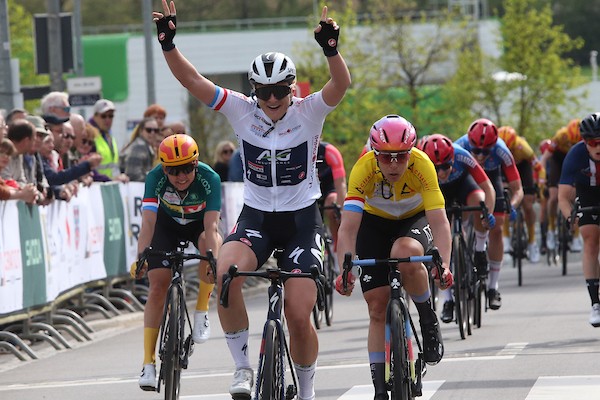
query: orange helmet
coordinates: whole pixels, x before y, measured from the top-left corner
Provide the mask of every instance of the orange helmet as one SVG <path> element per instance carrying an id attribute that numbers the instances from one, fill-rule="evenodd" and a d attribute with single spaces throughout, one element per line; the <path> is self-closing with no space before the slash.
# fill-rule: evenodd
<path id="1" fill-rule="evenodd" d="M 199 153 L 198 146 L 195 140 L 190 136 L 183 134 L 176 134 L 168 136 L 164 139 L 159 146 L 159 159 L 163 166 L 177 166 L 189 163 L 198 159 Z"/>
<path id="2" fill-rule="evenodd" d="M 567 131 L 569 142 L 573 144 L 578 142 L 581 140 L 580 129 L 580 120 L 578 119 L 573 119 L 568 123 L 567 127 Z"/>
<path id="3" fill-rule="evenodd" d="M 518 136 L 515 130 L 515 129 L 510 126 L 501 126 L 498 130 L 498 135 L 506 144 L 509 149 L 512 149 L 515 144 L 516 144 L 517 136 Z"/>

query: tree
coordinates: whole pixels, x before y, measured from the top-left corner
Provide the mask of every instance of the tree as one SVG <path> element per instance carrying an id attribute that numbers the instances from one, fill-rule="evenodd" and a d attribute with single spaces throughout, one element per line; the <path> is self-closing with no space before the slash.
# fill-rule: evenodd
<path id="1" fill-rule="evenodd" d="M 571 60 L 565 57 L 566 53 L 581 46 L 583 42 L 579 39 L 571 39 L 563 30 L 561 26 L 553 25 L 552 13 L 548 5 L 536 6 L 536 0 L 508 0 L 504 3 L 505 13 L 500 22 L 502 55 L 496 58 L 482 55 L 477 43 L 468 51 L 463 52 L 456 75 L 446 86 L 446 93 L 463 106 L 470 103 L 470 120 L 481 117 L 488 117 L 500 125 L 513 125 L 519 134 L 525 136 L 532 144 L 553 132 L 571 118 L 577 106 L 577 99 L 568 92 L 578 85 L 580 73 Z M 507 75 L 518 79 L 494 79 L 494 72 L 505 71 L 513 74 Z"/>

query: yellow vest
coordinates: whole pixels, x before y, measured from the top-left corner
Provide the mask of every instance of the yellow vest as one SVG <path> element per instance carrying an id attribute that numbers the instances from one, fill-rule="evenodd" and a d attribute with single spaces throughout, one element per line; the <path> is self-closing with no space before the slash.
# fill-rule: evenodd
<path id="1" fill-rule="evenodd" d="M 111 145 L 108 144 L 100 132 L 95 139 L 96 152 L 102 156 L 101 164 L 96 169 L 98 173 L 105 175 L 112 179 L 120 174 L 119 166 L 118 149 L 116 140 L 110 135 Z"/>

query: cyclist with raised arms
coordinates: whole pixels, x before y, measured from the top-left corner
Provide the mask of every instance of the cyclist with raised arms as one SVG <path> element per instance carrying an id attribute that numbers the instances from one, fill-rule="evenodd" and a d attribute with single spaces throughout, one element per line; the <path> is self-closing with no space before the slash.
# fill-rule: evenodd
<path id="1" fill-rule="evenodd" d="M 582 258 L 583 272 L 592 306 L 588 322 L 595 327 L 600 327 L 600 302 L 599 293 L 600 267 L 598 258 L 599 254 L 600 230 L 600 212 L 586 212 L 578 213 L 576 221 L 571 221 L 571 214 L 576 196 L 579 200 L 581 207 L 600 206 L 600 113 L 593 113 L 581 120 L 580 131 L 583 141 L 576 144 L 569 150 L 564 160 L 558 190 L 558 200 L 560 209 L 563 215 L 571 225 L 579 225 L 583 243 L 583 254 Z"/>
<path id="2" fill-rule="evenodd" d="M 164 139 L 158 147 L 159 164 L 150 171 L 146 177 L 142 211 L 142 224 L 138 240 L 138 254 L 151 245 L 154 250 L 174 251 L 182 240 L 192 242 L 203 255 L 210 249 L 216 258 L 222 242 L 218 229 L 221 205 L 221 184 L 219 176 L 210 166 L 198 161 L 198 145 L 192 137 L 182 134 L 175 134 Z M 144 311 L 144 357 L 142 373 L 138 383 L 143 390 L 156 391 L 155 349 L 167 291 L 172 278 L 168 260 L 158 256 L 150 256 L 136 277 L 137 260 L 131 267 L 132 277 L 139 278 L 148 270 L 149 292 Z M 199 266 L 200 288 L 197 301 L 194 326 L 192 336 L 195 342 L 202 343 L 208 339 L 208 327 L 206 315 L 208 308 L 208 300 L 214 286 L 212 277 L 208 275 L 209 263 L 202 261 Z"/>
<path id="3" fill-rule="evenodd" d="M 539 262 L 540 258 L 540 251 L 536 241 L 535 234 L 536 215 L 533 207 L 535 200 L 537 190 L 534 175 L 534 168 L 539 176 L 545 178 L 545 170 L 537 158 L 533 150 L 524 137 L 518 135 L 513 127 L 509 126 L 503 126 L 498 129 L 499 137 L 504 141 L 514 158 L 522 183 L 524 195 L 522 203 L 521 203 L 527 228 L 528 238 L 528 244 L 527 253 L 529 260 L 533 263 Z M 509 221 L 505 221 L 503 229 L 504 253 L 509 252 L 511 244 L 510 240 Z"/>
<path id="4" fill-rule="evenodd" d="M 417 137 L 415 129 L 410 122 L 398 115 L 387 115 L 374 123 L 370 131 L 370 143 L 372 150 L 357 160 L 351 172 L 338 237 L 338 258 L 342 263 L 347 252 L 365 259 L 399 258 L 425 255 L 433 246 L 437 246 L 443 260 L 444 274 L 435 278 L 443 283 L 443 288 L 452 285 L 452 275 L 448 265 L 451 249 L 451 232 L 445 209 L 444 197 L 439 187 L 434 166 L 425 153 L 413 147 Z M 349 290 L 344 291 L 341 274 L 336 281 L 336 290 L 344 295 L 350 295 L 356 277 L 360 280 L 363 296 L 367 303 L 369 313 L 368 346 L 369 359 L 376 400 L 388 399 L 384 367 L 385 360 L 384 333 L 386 307 L 389 297 L 388 267 L 363 267 L 359 276 L 348 275 Z M 432 308 L 428 272 L 422 263 L 401 263 L 397 266 L 402 275 L 404 288 L 414 303 L 419 314 L 423 343 L 424 359 L 427 363 L 436 364 L 443 358 L 444 350 L 438 319 Z"/>
<path id="5" fill-rule="evenodd" d="M 339 30 L 337 23 L 327 15 L 328 8 L 324 6 L 319 23 L 314 32 L 315 39 L 323 49 L 328 64 L 330 77 L 321 90 L 303 98 L 294 97 L 296 69 L 291 59 L 282 53 L 272 52 L 260 55 L 253 60 L 249 68 L 248 77 L 254 92 L 250 97 L 238 92 L 218 86 L 199 73 L 175 46 L 173 40 L 176 30 L 175 3 L 163 0 L 163 13 L 153 13 L 163 54 L 172 73 L 189 92 L 209 107 L 226 116 L 238 140 L 244 172 L 244 205 L 233 231 L 225 240 L 217 262 L 219 293 L 221 289 L 222 277 L 233 263 L 242 271 L 256 270 L 266 262 L 275 248 L 283 249 L 280 261 L 282 269 L 309 272 L 311 265 L 322 263 L 322 221 L 316 201 L 321 196 L 316 165 L 318 147 L 325 118 L 343 98 L 351 82 L 350 74 L 343 58 L 337 49 Z M 299 386 L 298 399 L 315 399 L 314 382 L 318 349 L 318 338 L 310 319 L 316 299 L 315 282 L 309 279 L 290 279 L 285 284 L 285 315 L 290 338 L 290 350 L 297 374 Z M 236 397 L 250 398 L 253 381 L 253 373 L 248 354 L 249 323 L 242 292 L 243 279 L 236 279 L 231 283 L 228 308 L 218 307 L 221 325 L 236 368 L 229 392 Z"/>
<path id="6" fill-rule="evenodd" d="M 547 167 L 547 174 L 548 198 L 547 202 L 548 222 L 546 245 L 549 250 L 554 250 L 556 247 L 556 221 L 558 202 L 558 187 L 563 163 L 566 156 L 571 147 L 581 141 L 580 127 L 580 123 L 579 119 L 573 119 L 565 126 L 560 128 L 551 139 L 551 145 L 542 155 L 541 163 Z M 581 240 L 576 229 L 572 242 L 568 248 L 572 251 L 581 251 Z"/>
<path id="7" fill-rule="evenodd" d="M 347 189 L 346 180 L 346 175 L 343 158 L 339 150 L 333 144 L 321 141 L 319 145 L 317 156 L 317 164 L 318 174 L 322 196 L 319 200 L 320 206 L 329 207 L 335 205 L 341 209 L 345 198 Z M 326 217 L 328 226 L 332 236 L 334 247 L 337 245 L 337 234 L 339 226 L 339 215 L 334 209 L 326 209 L 324 213 Z"/>
<path id="8" fill-rule="evenodd" d="M 477 217 L 473 218 L 474 223 L 475 237 L 474 261 L 478 274 L 487 276 L 487 261 L 486 246 L 488 239 L 488 230 L 495 226 L 495 218 L 493 214 L 495 203 L 495 190 L 490 180 L 483 169 L 468 151 L 454 143 L 447 137 L 441 134 L 433 134 L 424 137 L 418 144 L 420 149 L 426 153 L 435 166 L 440 187 L 447 205 L 452 205 L 455 201 L 464 206 L 477 206 L 484 200 L 489 213 L 487 221 Z M 454 302 L 451 290 L 444 290 L 439 293 L 443 303 L 441 318 L 443 322 L 448 323 L 453 320 Z"/>
<path id="9" fill-rule="evenodd" d="M 489 272 L 488 291 L 487 295 L 489 306 L 492 310 L 498 310 L 501 306 L 501 298 L 498 288 L 498 282 L 503 256 L 502 228 L 505 216 L 505 201 L 503 189 L 502 174 L 505 176 L 512 194 L 511 201 L 510 219 L 514 220 L 516 216 L 516 209 L 523 199 L 523 190 L 520 177 L 513 157 L 503 140 L 498 138 L 498 130 L 493 122 L 485 118 L 481 118 L 474 121 L 470 126 L 467 133 L 454 142 L 471 153 L 487 174 L 494 187 L 496 195 L 496 203 L 494 209 L 494 215 L 496 219 L 496 224 L 491 230 L 488 245 Z"/>

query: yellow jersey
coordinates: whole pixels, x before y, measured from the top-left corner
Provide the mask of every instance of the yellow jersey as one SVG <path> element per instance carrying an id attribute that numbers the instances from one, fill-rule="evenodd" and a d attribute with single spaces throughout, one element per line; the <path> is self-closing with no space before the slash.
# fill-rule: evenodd
<path id="1" fill-rule="evenodd" d="M 414 147 L 409 157 L 407 169 L 398 182 L 392 183 L 387 182 L 378 166 L 373 151 L 369 151 L 356 162 L 349 176 L 348 192 L 344 204 L 344 210 L 358 212 L 365 212 L 391 220 L 397 220 L 409 218 L 422 211 L 444 208 L 445 202 L 444 197 L 440 189 L 434 165 L 426 154 Z"/>
<path id="2" fill-rule="evenodd" d="M 555 152 L 557 151 L 564 154 L 568 153 L 569 149 L 575 144 L 579 142 L 581 138 L 579 131 L 574 131 L 570 130 L 566 127 L 560 128 L 551 139 L 552 143 L 552 151 Z"/>

